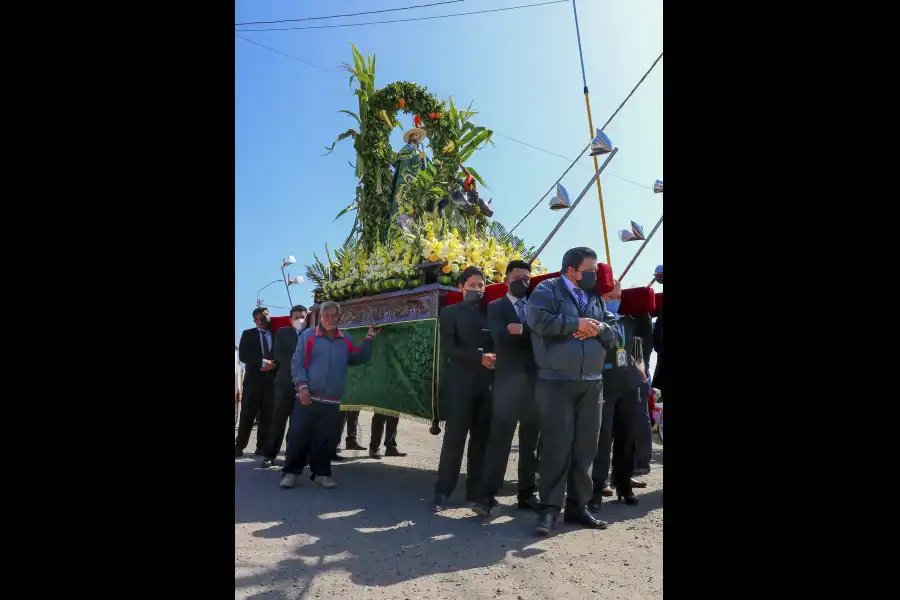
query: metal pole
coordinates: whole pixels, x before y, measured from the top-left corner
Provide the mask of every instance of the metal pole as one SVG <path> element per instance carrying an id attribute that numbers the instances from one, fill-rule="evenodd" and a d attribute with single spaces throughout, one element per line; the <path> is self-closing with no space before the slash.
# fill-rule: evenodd
<path id="1" fill-rule="evenodd" d="M 592 177 L 584 189 L 563 216 L 554 228 L 548 237 L 531 257 L 532 261 L 536 259 L 574 210 L 587 192 L 618 151 L 618 148 L 613 148 L 603 163 Z"/>
<path id="2" fill-rule="evenodd" d="M 282 266 L 281 269 L 284 283 L 289 300 L 289 305 L 293 307 L 293 304 L 289 290 L 289 287 L 284 269 L 284 266 Z"/>
<path id="3" fill-rule="evenodd" d="M 657 223 L 645 240 L 632 259 L 621 274 L 618 279 L 622 281 L 630 268 L 647 245 L 655 233 L 661 225 L 663 221 L 663 216 L 661 216 Z"/>
<path id="4" fill-rule="evenodd" d="M 655 276 L 647 286 L 648 287 L 652 287 L 655 282 L 656 282 L 656 279 Z"/>
<path id="5" fill-rule="evenodd" d="M 283 280 L 275 280 L 267 284 L 258 290 L 257 295 L 257 303 L 258 305 L 259 296 L 261 292 L 262 291 L 271 285 L 275 283 L 281 282 Z"/>
<path id="6" fill-rule="evenodd" d="M 572 0 L 580 62 L 583 79 L 583 91 L 585 98 L 589 127 L 589 135 L 591 139 L 594 136 L 588 86 L 586 82 L 586 74 L 584 66 L 582 49 L 580 35 L 580 31 L 575 0 Z M 604 205 L 600 180 L 599 177 L 596 181 L 601 214 L 602 225 L 607 263 L 611 266 L 610 253 L 608 239 Z M 599 168 L 596 154 L 593 159 L 595 169 Z"/>

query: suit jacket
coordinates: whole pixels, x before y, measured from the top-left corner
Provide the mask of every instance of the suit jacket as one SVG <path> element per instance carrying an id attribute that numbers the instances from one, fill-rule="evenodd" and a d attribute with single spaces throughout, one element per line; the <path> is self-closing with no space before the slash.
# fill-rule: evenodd
<path id="1" fill-rule="evenodd" d="M 508 296 L 504 296 L 490 303 L 487 308 L 487 320 L 497 357 L 495 368 L 496 375 L 501 376 L 506 373 L 517 372 L 526 372 L 530 374 L 536 374 L 537 368 L 533 353 L 530 328 L 527 323 L 522 322 Z M 513 323 L 522 324 L 523 330 L 521 334 L 510 334 L 506 326 Z"/>
<path id="2" fill-rule="evenodd" d="M 487 317 L 479 307 L 474 307 L 464 301 L 442 309 L 439 320 L 441 349 L 449 361 L 449 370 L 453 388 L 461 390 L 474 384 L 478 390 L 490 387 L 494 374 L 481 363 L 483 353 L 494 352 L 494 345 L 487 327 Z"/>
<path id="3" fill-rule="evenodd" d="M 274 341 L 274 359 L 277 369 L 275 380 L 276 387 L 293 388 L 291 373 L 291 361 L 298 343 L 299 333 L 292 327 L 282 327 L 277 331 Z"/>
<path id="4" fill-rule="evenodd" d="M 264 355 L 263 353 L 259 330 L 255 327 L 242 331 L 242 333 L 239 344 L 239 358 L 246 366 L 244 379 L 246 383 L 252 383 L 266 379 L 274 381 L 276 371 L 262 372 L 260 370 L 264 358 L 271 360 L 275 359 L 273 349 Z"/>

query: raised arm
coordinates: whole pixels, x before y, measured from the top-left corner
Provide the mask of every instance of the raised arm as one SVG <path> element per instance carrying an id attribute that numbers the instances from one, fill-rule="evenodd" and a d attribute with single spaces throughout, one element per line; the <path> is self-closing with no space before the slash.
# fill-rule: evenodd
<path id="1" fill-rule="evenodd" d="M 578 329 L 579 320 L 575 317 L 569 317 L 558 313 L 557 304 L 551 280 L 540 283 L 533 291 L 527 302 L 526 309 L 528 325 L 533 332 L 541 336 L 572 336 Z"/>
<path id="2" fill-rule="evenodd" d="M 348 346 L 348 365 L 359 365 L 364 364 L 370 360 L 372 353 L 373 338 L 367 335 L 363 340 L 359 347 L 355 347 L 351 338 L 347 334 L 343 334 Z"/>

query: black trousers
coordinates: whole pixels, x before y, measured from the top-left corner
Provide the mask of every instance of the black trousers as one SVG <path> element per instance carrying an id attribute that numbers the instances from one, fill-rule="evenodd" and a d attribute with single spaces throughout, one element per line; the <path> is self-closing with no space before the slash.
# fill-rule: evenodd
<path id="1" fill-rule="evenodd" d="M 249 442 L 249 439 L 255 419 L 259 416 L 259 424 L 257 432 L 256 454 L 263 454 L 267 442 L 274 405 L 274 379 L 261 374 L 263 376 L 245 377 L 243 385 L 242 403 L 235 445 L 237 449 L 244 450 Z"/>
<path id="2" fill-rule="evenodd" d="M 471 501 L 477 500 L 480 492 L 485 452 L 490 430 L 492 394 L 488 386 L 473 386 L 471 381 L 464 382 L 460 381 L 452 383 L 461 387 L 451 391 L 446 407 L 447 415 L 438 469 L 438 479 L 434 493 L 450 497 L 457 485 L 468 438 L 466 498 Z"/>
<path id="3" fill-rule="evenodd" d="M 266 446 L 261 448 L 266 459 L 274 460 L 281 450 L 281 446 L 285 439 L 288 421 L 292 412 L 294 403 L 299 401 L 295 398 L 296 393 L 291 382 L 276 382 L 274 392 L 275 396 L 274 407 Z"/>
<path id="4" fill-rule="evenodd" d="M 518 422 L 519 432 L 518 494 L 519 499 L 535 494 L 535 477 L 538 467 L 537 449 L 540 430 L 540 421 L 535 398 L 535 378 L 524 372 L 497 372 L 495 377 L 489 438 L 485 455 L 482 494 L 488 498 L 492 498 L 500 492 L 507 469 L 513 437 Z"/>
<path id="5" fill-rule="evenodd" d="M 358 427 L 359 411 L 342 411 L 340 419 L 336 426 L 335 443 L 334 451 L 336 452 L 346 425 L 347 435 L 345 442 L 349 444 L 351 440 L 355 441 L 357 439 Z"/>
<path id="6" fill-rule="evenodd" d="M 374 452 L 378 450 L 384 437 L 384 444 L 386 448 L 397 447 L 396 437 L 399 421 L 399 417 L 374 413 L 371 422 L 371 430 L 370 451 Z"/>
<path id="7" fill-rule="evenodd" d="M 302 474 L 308 460 L 312 474 L 320 476 L 331 476 L 331 461 L 335 446 L 335 434 L 338 430 L 337 425 L 342 420 L 339 405 L 313 401 L 304 406 L 299 400 L 294 403 L 288 432 L 286 460 L 282 473 Z"/>
<path id="8" fill-rule="evenodd" d="M 592 499 L 593 488 L 590 472 L 596 454 L 601 418 L 601 406 L 603 402 L 603 389 L 601 381 L 538 379 L 536 387 L 536 400 L 540 416 L 541 438 L 541 450 L 539 468 L 540 480 L 539 487 L 540 499 L 544 513 L 558 515 L 565 502 L 568 508 L 581 509 Z"/>
<path id="9" fill-rule="evenodd" d="M 623 493 L 631 490 L 630 481 L 633 475 L 635 459 L 635 448 L 637 417 L 641 402 L 640 388 L 621 389 L 609 382 L 604 383 L 604 400 L 596 455 L 593 464 L 593 489 L 596 493 L 608 484 L 610 464 L 612 463 L 613 485 Z"/>

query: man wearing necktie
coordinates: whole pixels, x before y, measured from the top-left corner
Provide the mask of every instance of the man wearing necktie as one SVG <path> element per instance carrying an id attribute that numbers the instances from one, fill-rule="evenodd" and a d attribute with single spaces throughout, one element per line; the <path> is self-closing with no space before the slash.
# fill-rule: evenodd
<path id="1" fill-rule="evenodd" d="M 243 384 L 242 404 L 237 436 L 235 442 L 235 458 L 243 456 L 243 451 L 247 446 L 254 422 L 258 414 L 259 421 L 255 454 L 262 456 L 267 443 L 274 401 L 274 381 L 277 367 L 274 361 L 273 342 L 268 310 L 259 306 L 252 313 L 255 327 L 243 331 L 239 344 L 239 358 L 246 366 Z"/>
<path id="2" fill-rule="evenodd" d="M 565 504 L 565 522 L 579 524 L 587 528 L 604 529 L 609 525 L 594 517 L 587 508 L 593 489 L 590 471 L 596 454 L 601 415 L 603 366 L 607 355 L 606 345 L 617 342 L 616 330 L 606 323 L 604 301 L 594 290 L 597 280 L 598 261 L 596 253 L 591 248 L 577 247 L 567 251 L 563 258 L 560 277 L 542 281 L 531 293 L 526 308 L 535 359 L 538 367 L 536 393 L 541 433 L 541 450 L 539 467 L 541 512 L 536 527 L 538 535 L 549 535 Z"/>
<path id="3" fill-rule="evenodd" d="M 262 448 L 264 455 L 264 459 L 261 466 L 266 469 L 275 465 L 277 456 L 284 440 L 288 421 L 292 411 L 295 396 L 295 392 L 291 376 L 290 364 L 300 335 L 305 328 L 305 324 L 308 311 L 304 305 L 297 305 L 291 309 L 289 315 L 293 327 L 281 327 L 275 335 L 274 348 L 274 360 L 277 368 L 277 372 L 274 382 L 274 391 L 275 397 L 272 421 L 267 439 L 267 446 Z"/>
<path id="4" fill-rule="evenodd" d="M 514 259 L 506 268 L 507 295 L 488 304 L 487 319 L 497 357 L 493 392 L 491 426 L 485 459 L 480 498 L 472 508 L 480 516 L 489 516 L 503 483 L 516 426 L 519 423 L 518 507 L 522 509 L 539 510 L 539 502 L 536 496 L 535 475 L 538 467 L 536 453 L 540 428 L 535 396 L 536 368 L 526 314 L 526 296 L 530 281 L 530 263 Z"/>

